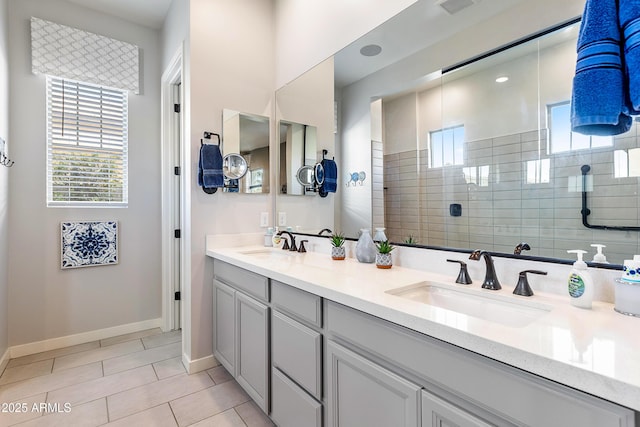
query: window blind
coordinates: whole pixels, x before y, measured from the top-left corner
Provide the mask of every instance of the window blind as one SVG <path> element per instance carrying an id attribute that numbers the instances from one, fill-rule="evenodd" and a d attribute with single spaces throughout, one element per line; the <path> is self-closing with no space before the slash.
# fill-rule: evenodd
<path id="1" fill-rule="evenodd" d="M 85 83 L 47 76 L 47 146 L 48 150 L 47 175 L 47 206 L 126 206 L 128 198 L 127 189 L 127 129 L 128 106 L 127 93 L 121 90 L 103 87 Z"/>

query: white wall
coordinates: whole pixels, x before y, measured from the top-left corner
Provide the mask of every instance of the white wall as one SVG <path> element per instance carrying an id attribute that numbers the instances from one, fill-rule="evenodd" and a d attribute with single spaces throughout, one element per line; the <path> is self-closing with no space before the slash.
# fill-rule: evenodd
<path id="1" fill-rule="evenodd" d="M 204 131 L 222 132 L 222 110 L 226 109 L 272 117 L 273 111 L 275 56 L 274 45 L 273 2 L 261 0 L 191 0 L 189 16 L 190 22 L 190 102 L 187 107 L 191 114 L 189 138 L 190 158 L 186 159 L 189 170 L 185 172 L 189 178 L 191 218 L 191 274 L 189 303 L 191 314 L 191 344 L 187 355 L 192 361 L 212 354 L 212 260 L 205 255 L 205 235 L 259 232 L 260 211 L 271 211 L 271 195 L 227 193 L 220 191 L 212 195 L 205 194 L 197 184 L 197 169 L 200 140 Z M 275 162 L 275 126 L 271 122 L 271 158 Z"/>
<path id="2" fill-rule="evenodd" d="M 189 0 L 173 0 L 167 13 L 163 27 L 160 33 L 160 42 L 162 54 L 161 63 L 161 70 L 164 71 L 166 69 L 174 55 L 179 48 L 181 44 L 185 43 L 185 50 L 188 52 L 189 32 Z M 185 58 L 185 63 L 188 64 L 188 58 Z"/>
<path id="3" fill-rule="evenodd" d="M 7 269 L 9 224 L 8 219 L 8 185 L 9 169 L 0 165 L 0 358 L 4 355 L 8 347 L 8 299 L 7 295 L 8 285 Z M 7 151 L 10 147 L 9 134 L 9 88 L 8 65 L 8 37 L 7 28 L 8 24 L 7 9 L 7 0 L 0 0 L 0 124 L 0 137 L 7 141 Z"/>
<path id="4" fill-rule="evenodd" d="M 280 87 L 289 82 L 379 25 L 415 2 L 417 0 L 345 0 L 302 1 L 298 0 L 275 0 L 275 16 L 276 28 L 275 39 L 277 56 L 276 71 L 276 87 Z"/>
<path id="5" fill-rule="evenodd" d="M 16 345 L 157 318 L 161 312 L 160 225 L 160 98 L 159 93 L 160 67 L 159 32 L 89 10 L 61 0 L 9 0 L 10 77 L 11 91 L 10 139 L 15 166 L 11 170 L 9 209 L 10 228 L 9 279 L 9 345 Z M 45 76 L 31 74 L 29 18 L 35 16 L 139 45 L 141 53 L 142 94 L 129 94 L 129 207 L 124 209 L 75 209 L 46 207 L 46 159 Z M 119 264 L 114 266 L 94 267 L 61 271 L 60 266 L 60 222 L 67 220 L 106 220 L 117 219 L 120 225 Z"/>

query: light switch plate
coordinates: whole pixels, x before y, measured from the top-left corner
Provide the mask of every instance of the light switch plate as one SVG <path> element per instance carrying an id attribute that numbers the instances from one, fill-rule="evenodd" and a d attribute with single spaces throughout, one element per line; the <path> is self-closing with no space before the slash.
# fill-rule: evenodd
<path id="1" fill-rule="evenodd" d="M 281 226 L 286 226 L 287 220 L 286 212 L 279 212 L 278 215 L 278 225 Z"/>
<path id="2" fill-rule="evenodd" d="M 269 217 L 269 216 L 268 212 L 261 212 L 260 217 L 260 227 L 268 227 Z"/>

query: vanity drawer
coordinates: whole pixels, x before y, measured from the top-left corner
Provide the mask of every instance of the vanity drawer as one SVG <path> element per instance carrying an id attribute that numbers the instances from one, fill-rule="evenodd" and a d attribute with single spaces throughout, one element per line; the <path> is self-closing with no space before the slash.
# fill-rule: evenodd
<path id="1" fill-rule="evenodd" d="M 274 307 L 291 315 L 318 327 L 322 327 L 322 302 L 320 297 L 277 281 L 272 280 L 272 302 Z"/>
<path id="2" fill-rule="evenodd" d="M 319 427 L 322 425 L 322 405 L 285 376 L 282 372 L 275 368 L 272 368 L 272 400 L 271 417 L 278 426 L 283 427 L 314 426 Z"/>
<path id="3" fill-rule="evenodd" d="M 321 365 L 322 339 L 320 334 L 285 315 L 273 309 L 272 314 L 272 364 L 281 370 L 288 376 L 315 397 L 321 399 L 322 376 Z"/>
<path id="4" fill-rule="evenodd" d="M 244 269 L 216 259 L 214 259 L 214 275 L 216 279 L 257 298 L 269 302 L 269 293 L 268 278 Z"/>

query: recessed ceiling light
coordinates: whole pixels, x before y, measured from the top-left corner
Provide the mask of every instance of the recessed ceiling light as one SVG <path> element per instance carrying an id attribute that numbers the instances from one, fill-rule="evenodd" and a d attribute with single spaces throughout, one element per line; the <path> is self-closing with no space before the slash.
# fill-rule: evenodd
<path id="1" fill-rule="evenodd" d="M 374 44 L 370 44 L 365 46 L 360 49 L 360 53 L 364 56 L 369 56 L 367 57 L 375 56 L 381 53 L 382 49 L 382 47 L 378 45 Z"/>
<path id="2" fill-rule="evenodd" d="M 497 80 L 494 80 L 498 83 L 503 83 L 509 80 L 509 77 L 505 76 L 501 76 L 495 79 Z"/>

